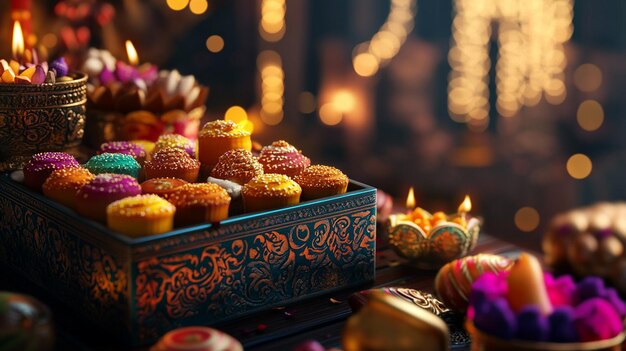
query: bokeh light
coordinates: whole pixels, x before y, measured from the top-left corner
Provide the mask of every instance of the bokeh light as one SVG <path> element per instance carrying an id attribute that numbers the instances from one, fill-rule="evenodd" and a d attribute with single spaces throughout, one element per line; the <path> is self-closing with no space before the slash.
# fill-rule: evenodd
<path id="1" fill-rule="evenodd" d="M 602 72 L 599 67 L 595 65 L 590 63 L 580 65 L 575 71 L 574 74 L 574 83 L 576 87 L 580 90 L 584 92 L 592 92 L 596 90 L 601 86 L 602 82 Z"/>
<path id="2" fill-rule="evenodd" d="M 221 52 L 224 46 L 224 41 L 222 37 L 218 35 L 212 35 L 207 38 L 206 42 L 206 46 L 209 51 L 213 53 L 216 53 Z"/>
<path id="3" fill-rule="evenodd" d="M 337 110 L 333 103 L 327 103 L 322 105 L 319 111 L 320 120 L 326 125 L 333 126 L 338 124 L 342 121 L 343 117 L 341 111 Z"/>
<path id="4" fill-rule="evenodd" d="M 568 159 L 566 167 L 568 173 L 572 178 L 577 179 L 583 179 L 589 176 L 592 170 L 592 163 L 591 159 L 587 156 L 583 154 L 574 154 Z"/>
<path id="5" fill-rule="evenodd" d="M 538 212 L 535 208 L 531 207 L 522 207 L 516 211 L 514 218 L 514 222 L 517 228 L 522 231 L 526 232 L 530 232 L 534 230 L 539 226 L 540 220 L 540 216 Z"/>
<path id="6" fill-rule="evenodd" d="M 602 126 L 604 119 L 604 111 L 601 105 L 597 101 L 593 100 L 586 100 L 581 103 L 578 108 L 577 113 L 577 121 L 580 126 L 583 130 L 591 132 L 597 130 Z"/>
<path id="7" fill-rule="evenodd" d="M 235 105 L 227 109 L 224 119 L 232 121 L 236 123 L 239 123 L 248 119 L 247 113 L 245 109 L 244 109 L 240 106 Z"/>
<path id="8" fill-rule="evenodd" d="M 314 112 L 316 107 L 316 101 L 315 97 L 311 92 L 305 91 L 306 92 L 302 92 L 299 94 L 298 101 L 299 111 L 304 114 L 308 114 Z"/>
<path id="9" fill-rule="evenodd" d="M 369 53 L 360 53 L 354 57 L 353 62 L 353 66 L 356 73 L 361 76 L 366 77 L 373 76 L 379 70 L 379 65 L 378 61 L 375 56 Z"/>
<path id="10" fill-rule="evenodd" d="M 352 111 L 356 106 L 356 99 L 353 93 L 347 90 L 340 90 L 333 96 L 332 103 L 337 111 L 344 113 Z"/>
<path id="11" fill-rule="evenodd" d="M 167 4 L 169 8 L 175 11 L 180 11 L 186 8 L 189 3 L 189 0 L 167 0 Z"/>
<path id="12" fill-rule="evenodd" d="M 193 14 L 200 15 L 205 13 L 208 7 L 208 3 L 207 0 L 190 0 L 190 2 L 189 6 L 190 10 Z"/>

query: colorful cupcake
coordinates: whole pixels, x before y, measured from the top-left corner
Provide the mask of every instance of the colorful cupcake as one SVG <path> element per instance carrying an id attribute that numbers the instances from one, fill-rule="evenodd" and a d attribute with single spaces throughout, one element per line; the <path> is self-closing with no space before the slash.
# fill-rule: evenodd
<path id="1" fill-rule="evenodd" d="M 71 167 L 54 170 L 46 180 L 42 186 L 43 194 L 48 197 L 72 209 L 76 209 L 76 192 L 82 187 L 94 179 L 94 175 L 86 169 L 82 167 Z"/>
<path id="2" fill-rule="evenodd" d="M 299 185 L 286 175 L 267 173 L 254 178 L 242 188 L 242 194 L 245 212 L 253 212 L 289 206 L 299 203 L 302 190 Z"/>
<path id="3" fill-rule="evenodd" d="M 76 194 L 76 209 L 78 213 L 85 217 L 105 223 L 106 219 L 106 209 L 109 204 L 120 199 L 141 194 L 141 188 L 136 179 L 129 175 L 104 173 L 96 175 L 94 179 L 87 184 L 80 188 Z"/>
<path id="4" fill-rule="evenodd" d="M 146 179 L 161 178 L 178 178 L 191 183 L 195 182 L 198 177 L 200 169 L 200 162 L 188 155 L 188 153 L 181 149 L 175 148 L 167 148 L 158 151 L 153 155 L 151 160 L 145 162 L 144 167 L 144 171 Z"/>
<path id="5" fill-rule="evenodd" d="M 218 162 L 211 172 L 211 177 L 220 179 L 229 180 L 237 183 L 243 185 L 250 181 L 253 178 L 264 173 L 263 167 L 253 155 L 250 151 L 242 149 L 235 149 L 228 151 L 221 156 L 219 158 Z"/>
<path id="6" fill-rule="evenodd" d="M 259 162 L 263 165 L 265 173 L 274 173 L 287 175 L 293 177 L 299 174 L 306 168 L 310 166 L 310 159 L 302 154 L 301 152 L 284 140 L 276 141 L 262 149 L 259 158 Z"/>
<path id="7" fill-rule="evenodd" d="M 138 145 L 144 149 L 146 153 L 146 160 L 150 159 L 150 157 L 155 147 L 155 143 L 151 141 L 147 140 L 131 140 L 130 142 Z"/>
<path id="8" fill-rule="evenodd" d="M 143 164 L 146 158 L 147 153 L 143 147 L 137 144 L 127 141 L 114 141 L 112 142 L 103 143 L 100 148 L 97 154 L 108 153 L 116 153 L 128 155 L 132 156 L 139 164 Z"/>
<path id="9" fill-rule="evenodd" d="M 226 191 L 216 184 L 199 183 L 197 184 L 187 184 L 178 188 L 171 194 L 168 199 L 177 209 L 175 220 L 176 226 L 183 226 L 202 223 L 213 222 L 218 222 L 228 217 L 228 209 L 231 200 Z"/>
<path id="10" fill-rule="evenodd" d="M 116 153 L 104 153 L 102 154 L 91 157 L 89 161 L 84 165 L 88 170 L 94 174 L 102 174 L 106 173 L 119 174 L 123 174 L 131 176 L 138 180 L 141 168 L 141 167 L 137 161 L 132 156 Z"/>
<path id="11" fill-rule="evenodd" d="M 154 178 L 145 181 L 140 184 L 143 194 L 152 194 L 157 195 L 165 199 L 169 199 L 167 197 L 179 187 L 189 183 L 181 179 L 175 178 Z"/>
<path id="12" fill-rule="evenodd" d="M 136 195 L 138 196 L 127 197 L 114 202 L 107 206 L 107 224 L 110 229 L 134 237 L 138 237 L 159 234 L 172 230 L 176 208 L 166 200 L 156 195 Z"/>
<path id="13" fill-rule="evenodd" d="M 48 177 L 54 170 L 70 167 L 79 167 L 80 165 L 76 159 L 70 154 L 62 152 L 46 152 L 33 155 L 29 161 L 25 165 L 23 169 L 24 175 L 24 181 L 25 185 L 34 190 L 40 191 L 43 184 Z"/>
<path id="14" fill-rule="evenodd" d="M 349 181 L 348 177 L 338 169 L 333 167 L 321 165 L 314 165 L 307 168 L 298 175 L 294 177 L 294 181 L 300 185 L 302 189 L 302 193 L 301 200 L 303 201 L 315 199 L 344 193 L 346 192 Z"/>
<path id="15" fill-rule="evenodd" d="M 210 172 L 217 163 L 221 155 L 230 150 L 237 149 L 251 150 L 251 133 L 232 121 L 220 120 L 216 120 L 205 124 L 199 134 L 198 144 L 198 157 L 202 164 L 204 170 Z"/>
<path id="16" fill-rule="evenodd" d="M 152 151 L 152 156 L 161 150 L 169 148 L 177 148 L 182 150 L 189 154 L 189 156 L 195 159 L 196 157 L 196 151 L 195 143 L 187 138 L 183 136 L 175 134 L 169 134 L 165 135 L 161 135 L 156 142 Z"/>

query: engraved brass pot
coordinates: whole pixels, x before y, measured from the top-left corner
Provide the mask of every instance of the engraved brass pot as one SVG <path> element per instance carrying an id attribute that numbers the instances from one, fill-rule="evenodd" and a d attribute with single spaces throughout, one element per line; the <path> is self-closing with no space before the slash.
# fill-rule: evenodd
<path id="1" fill-rule="evenodd" d="M 63 151 L 79 145 L 83 138 L 85 118 L 86 88 L 87 75 L 81 73 L 72 73 L 74 80 L 66 82 L 27 85 L 17 84 L 0 84 L 0 171 L 19 169 L 34 153 L 50 151 Z"/>

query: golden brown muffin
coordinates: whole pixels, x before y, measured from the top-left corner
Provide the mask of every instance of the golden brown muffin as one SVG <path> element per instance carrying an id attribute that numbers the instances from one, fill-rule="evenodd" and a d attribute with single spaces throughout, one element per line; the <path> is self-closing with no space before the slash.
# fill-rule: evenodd
<path id="1" fill-rule="evenodd" d="M 72 209 L 76 209 L 76 192 L 82 187 L 94 179 L 95 175 L 90 172 L 86 169 L 82 167 L 70 167 L 68 168 L 62 168 L 53 171 L 43 184 L 42 189 L 44 195 Z"/>
<path id="2" fill-rule="evenodd" d="M 234 149 L 226 152 L 219 158 L 218 162 L 211 172 L 211 177 L 220 179 L 229 180 L 242 185 L 247 184 L 253 177 L 264 174 L 263 167 L 253 155 L 251 152 L 243 149 Z"/>
<path id="3" fill-rule="evenodd" d="M 152 194 L 157 195 L 167 200 L 169 195 L 173 192 L 179 187 L 189 183 L 181 179 L 175 178 L 155 178 L 145 181 L 140 184 L 142 190 L 142 194 Z"/>
<path id="4" fill-rule="evenodd" d="M 285 175 L 268 173 L 258 176 L 254 178 L 243 187 L 242 192 L 244 207 L 245 212 L 252 212 L 265 210 L 284 207 L 299 203 L 302 190 L 300 186 L 289 177 Z"/>
<path id="5" fill-rule="evenodd" d="M 195 184 L 187 184 L 179 187 L 169 195 L 168 199 L 177 209 L 175 220 L 176 226 L 184 226 L 188 225 L 212 222 L 218 222 L 228 217 L 228 210 L 231 199 L 226 191 L 221 187 L 216 184 L 200 183 Z"/>
<path id="6" fill-rule="evenodd" d="M 107 207 L 107 224 L 109 228 L 132 237 L 138 237 L 158 234 L 172 230 L 173 226 L 173 221 L 176 208 L 166 200 L 156 195 L 136 195 L 138 196 L 127 197 L 112 203 Z"/>
<path id="7" fill-rule="evenodd" d="M 217 163 L 221 155 L 230 150 L 237 149 L 251 150 L 251 133 L 232 121 L 216 120 L 205 124 L 199 134 L 198 145 L 198 157 L 203 166 L 209 173 Z"/>
<path id="8" fill-rule="evenodd" d="M 323 165 L 314 165 L 307 168 L 298 175 L 294 177 L 294 181 L 300 185 L 302 189 L 301 201 L 305 201 L 330 196 L 344 193 L 346 192 L 349 180 L 347 176 L 337 168 Z"/>
<path id="9" fill-rule="evenodd" d="M 144 171 L 146 179 L 161 178 L 177 178 L 192 183 L 196 181 L 198 177 L 200 169 L 200 162 L 197 160 L 192 158 L 188 153 L 181 149 L 177 148 L 165 148 L 153 154 L 152 159 L 145 161 L 144 167 Z"/>
<path id="10" fill-rule="evenodd" d="M 265 173 L 275 173 L 287 175 L 293 177 L 300 173 L 305 169 L 310 166 L 310 159 L 302 154 L 299 150 L 284 140 L 274 141 L 271 145 L 264 147 L 261 151 L 259 158 L 259 162 L 263 165 Z"/>

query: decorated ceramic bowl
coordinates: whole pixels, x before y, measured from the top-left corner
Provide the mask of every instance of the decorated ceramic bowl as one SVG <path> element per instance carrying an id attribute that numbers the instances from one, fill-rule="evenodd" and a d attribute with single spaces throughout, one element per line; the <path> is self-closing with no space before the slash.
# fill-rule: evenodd
<path id="1" fill-rule="evenodd" d="M 426 231 L 403 214 L 397 214 L 389 216 L 388 233 L 388 243 L 401 256 L 410 260 L 411 264 L 424 269 L 437 269 L 446 263 L 458 258 L 466 256 L 476 245 L 480 230 L 481 220 L 472 217 L 462 224 L 448 220 L 440 221 L 428 231 Z"/>

